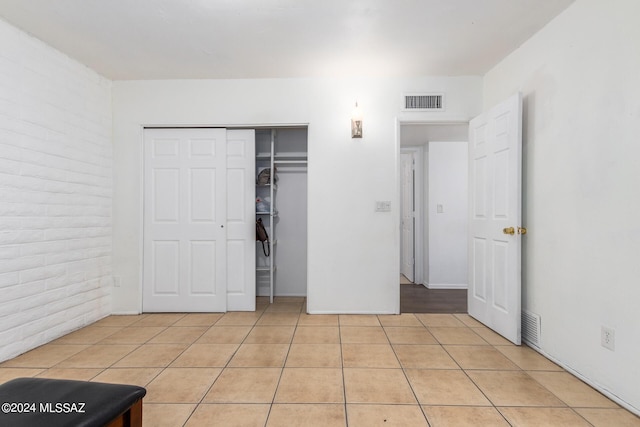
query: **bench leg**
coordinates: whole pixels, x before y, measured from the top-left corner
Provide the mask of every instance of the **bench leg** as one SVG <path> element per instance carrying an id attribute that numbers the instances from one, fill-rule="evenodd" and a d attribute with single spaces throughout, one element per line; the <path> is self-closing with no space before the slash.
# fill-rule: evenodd
<path id="1" fill-rule="evenodd" d="M 125 412 L 115 419 L 110 422 L 106 427 L 142 427 L 142 398 L 136 402 Z"/>

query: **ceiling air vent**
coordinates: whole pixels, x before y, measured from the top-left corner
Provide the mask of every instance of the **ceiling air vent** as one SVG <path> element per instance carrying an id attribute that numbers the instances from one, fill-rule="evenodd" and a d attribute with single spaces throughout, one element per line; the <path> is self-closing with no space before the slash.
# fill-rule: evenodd
<path id="1" fill-rule="evenodd" d="M 425 93 L 419 94 L 413 93 L 411 94 L 405 94 L 403 108 L 406 111 L 444 111 L 444 94 Z"/>

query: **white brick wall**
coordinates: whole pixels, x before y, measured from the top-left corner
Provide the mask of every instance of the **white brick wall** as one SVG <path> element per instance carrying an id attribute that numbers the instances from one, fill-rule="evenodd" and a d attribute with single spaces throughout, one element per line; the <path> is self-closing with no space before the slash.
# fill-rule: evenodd
<path id="1" fill-rule="evenodd" d="M 111 309 L 111 217 L 112 203 L 111 82 L 43 43 L 0 20 L 0 361 L 13 357 L 108 315 Z"/>

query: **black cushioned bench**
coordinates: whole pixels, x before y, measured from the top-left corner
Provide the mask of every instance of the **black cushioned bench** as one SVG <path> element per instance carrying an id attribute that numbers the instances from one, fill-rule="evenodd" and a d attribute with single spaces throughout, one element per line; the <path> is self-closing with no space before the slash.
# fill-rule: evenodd
<path id="1" fill-rule="evenodd" d="M 0 385 L 0 427 L 6 427 L 105 427 L 142 427 L 142 400 L 146 393 L 145 389 L 137 386 L 80 381 L 38 378 L 18 378 Z"/>

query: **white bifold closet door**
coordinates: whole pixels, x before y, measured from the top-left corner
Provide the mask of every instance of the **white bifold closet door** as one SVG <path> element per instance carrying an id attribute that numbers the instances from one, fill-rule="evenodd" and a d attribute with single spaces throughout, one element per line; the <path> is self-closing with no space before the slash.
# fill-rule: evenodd
<path id="1" fill-rule="evenodd" d="M 255 199 L 255 130 L 227 130 L 227 161 L 226 170 L 227 242 L 226 246 L 227 258 L 226 282 L 227 286 L 227 311 L 255 311 L 256 295 L 256 279 L 255 270 L 256 262 Z"/>
<path id="2" fill-rule="evenodd" d="M 143 312 L 223 312 L 229 310 L 255 310 L 255 278 L 252 273 L 255 263 L 255 232 L 253 226 L 255 190 L 253 182 L 255 147 L 253 131 L 228 131 L 224 129 L 144 129 L 144 201 Z"/>

